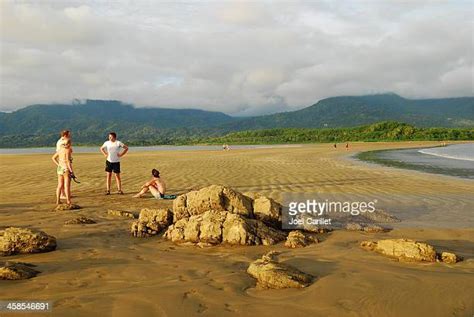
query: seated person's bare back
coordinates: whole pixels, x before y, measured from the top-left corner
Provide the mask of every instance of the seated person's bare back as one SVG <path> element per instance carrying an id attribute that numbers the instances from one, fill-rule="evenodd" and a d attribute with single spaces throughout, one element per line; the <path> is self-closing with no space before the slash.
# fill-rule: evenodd
<path id="1" fill-rule="evenodd" d="M 139 198 L 141 198 L 143 195 L 149 191 L 156 199 L 159 199 L 164 197 L 166 189 L 166 185 L 164 180 L 160 177 L 160 173 L 158 170 L 154 169 L 152 171 L 153 179 L 143 185 L 141 191 L 137 194 L 132 197 Z"/>

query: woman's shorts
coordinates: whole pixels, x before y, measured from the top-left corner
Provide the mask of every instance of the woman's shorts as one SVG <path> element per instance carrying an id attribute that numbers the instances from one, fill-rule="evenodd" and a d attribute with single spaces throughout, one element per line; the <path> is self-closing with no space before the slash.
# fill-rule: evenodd
<path id="1" fill-rule="evenodd" d="M 63 166 L 58 165 L 57 168 L 57 175 L 62 175 L 66 173 L 67 172 L 67 168 L 61 167 Z"/>

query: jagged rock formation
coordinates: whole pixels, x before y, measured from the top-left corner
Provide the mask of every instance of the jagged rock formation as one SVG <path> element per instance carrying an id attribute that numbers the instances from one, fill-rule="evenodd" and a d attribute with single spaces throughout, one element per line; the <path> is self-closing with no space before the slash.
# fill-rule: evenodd
<path id="1" fill-rule="evenodd" d="M 56 238 L 45 233 L 46 232 L 27 229 L 23 228 L 10 227 L 0 232 L 0 255 L 6 256 L 21 253 L 36 253 L 52 251 L 56 249 Z"/>
<path id="2" fill-rule="evenodd" d="M 291 231 L 288 235 L 287 239 L 285 243 L 285 246 L 289 248 L 294 248 L 305 247 L 313 243 L 317 243 L 319 242 L 317 238 L 314 234 L 302 232 L 302 231 L 297 230 L 295 231 Z"/>
<path id="3" fill-rule="evenodd" d="M 251 263 L 247 270 L 248 274 L 257 279 L 257 286 L 264 288 L 278 289 L 287 288 L 303 288 L 309 286 L 314 279 L 314 277 L 284 263 L 277 262 L 276 257 L 276 253 L 270 252 L 261 258 Z"/>
<path id="4" fill-rule="evenodd" d="M 134 221 L 131 226 L 131 234 L 136 237 L 147 237 L 159 234 L 159 233 L 165 229 L 171 224 L 172 218 L 172 212 L 168 209 L 151 209 L 145 208 L 140 211 L 138 220 Z"/>
<path id="5" fill-rule="evenodd" d="M 36 276 L 40 272 L 32 268 L 34 265 L 26 263 L 8 261 L 0 265 L 0 280 L 17 280 L 28 279 Z"/>

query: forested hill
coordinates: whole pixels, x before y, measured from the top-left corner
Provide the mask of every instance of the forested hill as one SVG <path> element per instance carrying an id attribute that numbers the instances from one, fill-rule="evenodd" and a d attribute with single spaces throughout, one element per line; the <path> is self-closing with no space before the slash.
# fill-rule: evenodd
<path id="1" fill-rule="evenodd" d="M 379 94 L 379 95 L 335 97 L 324 99 L 309 107 L 296 111 L 243 119 L 241 121 L 227 123 L 231 130 L 242 130 L 295 127 L 314 128 L 333 127 L 350 127 L 369 124 L 382 121 L 398 121 L 422 127 L 474 127 L 474 97 L 447 98 L 441 99 L 407 99 L 394 94 Z"/>
<path id="2" fill-rule="evenodd" d="M 68 104 L 34 105 L 9 113 L 0 113 L 0 147 L 49 146 L 54 143 L 60 130 L 69 129 L 73 131 L 75 143 L 83 144 L 98 144 L 105 138 L 108 131 L 117 131 L 122 140 L 140 144 L 170 144 L 182 142 L 186 140 L 210 137 L 218 137 L 237 131 L 277 128 L 336 128 L 360 126 L 383 121 L 393 121 L 404 122 L 419 127 L 427 127 L 470 128 L 474 127 L 474 97 L 414 100 L 403 98 L 394 94 L 381 94 L 377 95 L 336 97 L 324 99 L 309 107 L 295 111 L 262 116 L 241 118 L 230 116 L 220 112 L 214 112 L 191 109 L 139 108 L 118 101 L 88 100 L 80 103 Z"/>

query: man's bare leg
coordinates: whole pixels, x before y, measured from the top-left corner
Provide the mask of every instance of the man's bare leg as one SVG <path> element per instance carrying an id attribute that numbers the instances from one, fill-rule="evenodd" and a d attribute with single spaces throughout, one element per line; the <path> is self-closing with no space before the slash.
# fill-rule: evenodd
<path id="1" fill-rule="evenodd" d="M 106 179 L 107 193 L 110 193 L 111 182 L 111 178 L 112 174 L 111 172 L 107 172 Z"/>
<path id="2" fill-rule="evenodd" d="M 144 187 L 139 193 L 133 196 L 133 198 L 141 198 L 144 194 L 148 192 L 149 188 L 148 190 L 148 187 Z"/>
<path id="3" fill-rule="evenodd" d="M 120 173 L 114 173 L 117 185 L 118 191 L 120 193 L 122 193 L 122 187 Z"/>

